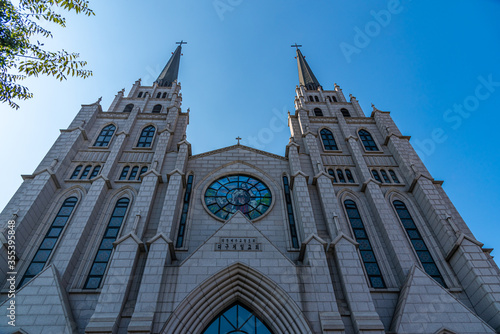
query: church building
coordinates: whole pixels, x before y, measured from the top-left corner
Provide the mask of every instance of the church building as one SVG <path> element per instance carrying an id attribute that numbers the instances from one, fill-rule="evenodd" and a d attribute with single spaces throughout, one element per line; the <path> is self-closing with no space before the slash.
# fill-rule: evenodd
<path id="1" fill-rule="evenodd" d="M 22 175 L 24 181 L 1 214 L 0 278 L 3 284 L 0 294 L 0 333 L 46 334 L 72 333 L 103 334 L 225 334 L 232 333 L 263 334 L 500 333 L 500 271 L 486 248 L 476 239 L 442 188 L 442 182 L 433 178 L 410 144 L 410 137 L 402 134 L 388 112 L 373 108 L 367 117 L 353 94 L 346 98 L 339 85 L 324 90 L 296 44 L 299 84 L 295 90 L 295 110 L 287 115 L 291 136 L 281 156 L 239 144 L 193 155 L 186 133 L 190 118 L 197 115 L 182 108 L 182 93 L 178 78 L 182 41 L 152 86 L 136 81 L 127 94 L 120 90 L 106 112 L 98 101 L 83 106 L 31 175 Z M 11 247 L 15 235 L 15 252 Z"/>

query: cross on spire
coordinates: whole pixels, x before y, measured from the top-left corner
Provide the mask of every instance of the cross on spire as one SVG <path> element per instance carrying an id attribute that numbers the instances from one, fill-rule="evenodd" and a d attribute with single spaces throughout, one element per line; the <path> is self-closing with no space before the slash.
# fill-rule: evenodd
<path id="1" fill-rule="evenodd" d="M 237 141 L 237 145 L 240 145 L 240 140 L 243 139 L 238 136 L 239 137 L 235 138 L 238 142 Z"/>
<path id="2" fill-rule="evenodd" d="M 187 42 L 184 42 L 182 39 L 180 42 L 176 42 L 177 45 L 178 43 L 181 47 L 183 44 L 187 44 Z"/>
<path id="3" fill-rule="evenodd" d="M 302 45 L 298 45 L 296 42 L 293 46 L 292 44 L 291 47 L 296 47 L 298 49 L 300 47 L 302 47 Z"/>

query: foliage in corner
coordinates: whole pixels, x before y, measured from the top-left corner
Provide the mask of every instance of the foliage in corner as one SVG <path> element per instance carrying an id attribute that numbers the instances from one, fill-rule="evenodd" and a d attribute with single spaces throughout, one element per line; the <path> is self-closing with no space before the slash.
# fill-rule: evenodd
<path id="1" fill-rule="evenodd" d="M 14 100 L 26 100 L 33 97 L 29 89 L 18 83 L 29 76 L 37 76 L 41 74 L 53 76 L 62 81 L 68 76 L 86 78 L 92 75 L 91 71 L 85 69 L 86 61 L 78 60 L 80 54 L 64 51 L 49 51 L 44 49 L 42 43 L 36 38 L 52 38 L 52 33 L 41 25 L 48 22 L 66 27 L 66 19 L 56 12 L 58 8 L 71 12 L 80 13 L 90 17 L 95 13 L 88 7 L 88 0 L 18 0 L 18 6 L 14 5 L 11 0 L 0 0 L 0 101 L 7 104 L 16 109 L 20 108 Z"/>

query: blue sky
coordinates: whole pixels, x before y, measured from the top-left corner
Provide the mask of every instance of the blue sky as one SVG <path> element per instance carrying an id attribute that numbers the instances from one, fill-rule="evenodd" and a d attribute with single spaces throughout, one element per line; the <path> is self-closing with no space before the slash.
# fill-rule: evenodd
<path id="1" fill-rule="evenodd" d="M 137 78 L 142 78 L 144 84 L 152 84 L 175 48 L 175 42 L 183 39 L 189 43 L 183 47 L 180 75 L 183 97 L 183 109 L 192 109 L 188 137 L 195 154 L 235 144 L 237 135 L 242 137 L 244 144 L 282 155 L 289 137 L 286 116 L 288 110 L 293 111 L 294 89 L 298 81 L 294 49 L 289 46 L 296 42 L 303 45 L 302 51 L 324 89 L 332 89 L 335 81 L 340 85 L 347 97 L 350 92 L 357 97 L 366 115 L 370 114 L 372 101 L 379 109 L 389 111 L 404 135 L 412 136 L 411 141 L 434 177 L 445 181 L 444 188 L 475 235 L 487 247 L 500 248 L 500 226 L 496 208 L 500 204 L 498 168 L 500 161 L 497 134 L 500 115 L 499 20 L 500 2 L 492 0 L 466 1 L 360 1 L 220 0 L 150 1 L 108 1 L 90 1 L 96 17 L 67 15 L 69 26 L 65 29 L 54 28 L 54 39 L 46 42 L 47 47 L 78 51 L 94 72 L 94 76 L 86 80 L 72 78 L 61 83 L 51 78 L 42 77 L 25 81 L 36 98 L 22 103 L 18 112 L 1 104 L 0 151 L 4 163 L 0 164 L 0 207 L 4 207 L 22 181 L 20 175 L 32 172 L 58 136 L 60 129 L 66 128 L 82 104 L 92 103 L 102 96 L 102 106 L 106 110 L 117 92 L 123 88 L 128 91 Z"/>

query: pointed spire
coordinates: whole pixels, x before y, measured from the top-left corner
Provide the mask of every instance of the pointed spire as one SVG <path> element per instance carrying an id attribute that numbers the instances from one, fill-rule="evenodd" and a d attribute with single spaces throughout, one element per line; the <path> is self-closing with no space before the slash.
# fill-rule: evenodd
<path id="1" fill-rule="evenodd" d="M 158 78 L 155 82 L 161 87 L 171 87 L 173 82 L 177 80 L 178 76 L 180 61 L 182 46 L 182 44 L 187 44 L 186 42 L 182 41 L 175 43 L 180 45 L 176 49 Z"/>
<path id="2" fill-rule="evenodd" d="M 320 85 L 318 81 L 314 75 L 312 71 L 301 52 L 299 48 L 300 45 L 295 44 L 291 47 L 296 47 L 298 68 L 299 78 L 300 85 L 304 87 L 309 90 L 316 90 Z"/>

